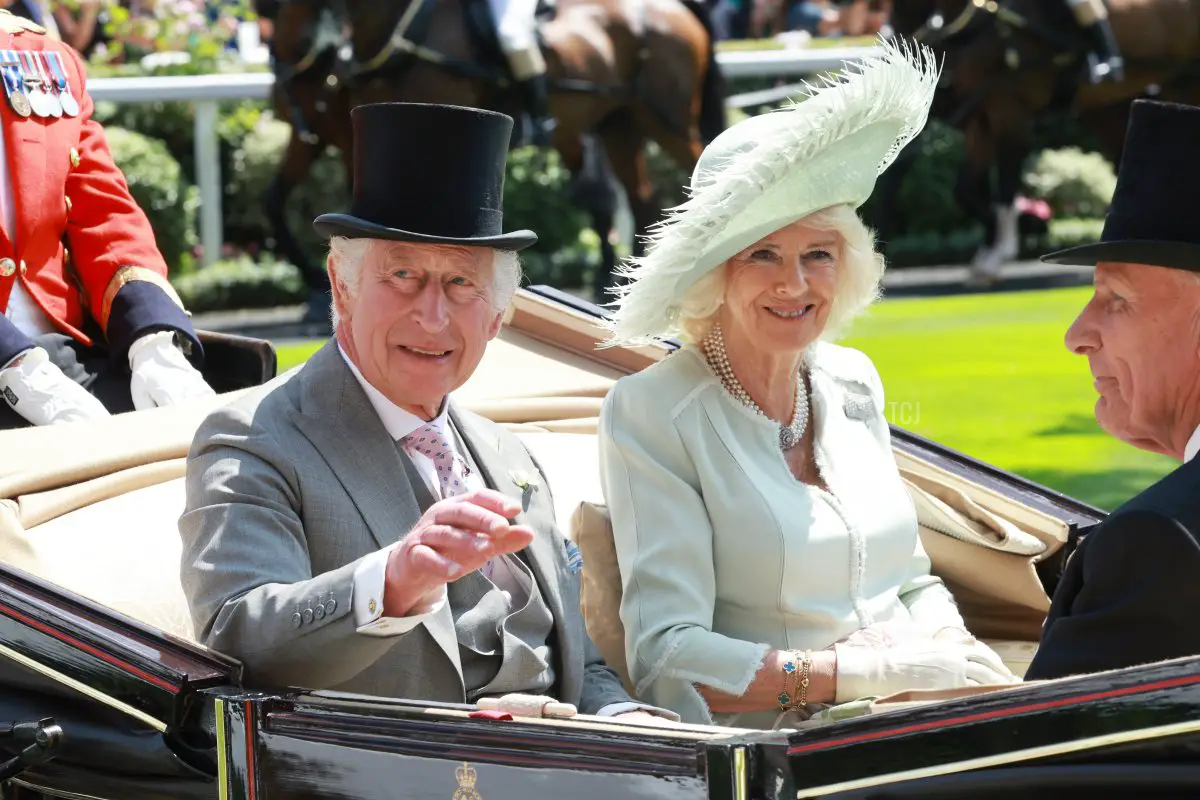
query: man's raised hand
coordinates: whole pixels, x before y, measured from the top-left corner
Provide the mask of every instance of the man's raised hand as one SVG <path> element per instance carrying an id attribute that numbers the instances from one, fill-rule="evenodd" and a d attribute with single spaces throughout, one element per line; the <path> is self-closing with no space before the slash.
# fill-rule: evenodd
<path id="1" fill-rule="evenodd" d="M 523 549 L 532 542 L 535 533 L 528 526 L 513 525 L 508 521 L 522 510 L 519 502 L 495 490 L 482 489 L 437 502 L 430 506 L 409 533 L 389 555 L 386 569 L 383 615 L 390 617 L 406 616 L 415 608 L 426 605 L 440 595 L 445 584 L 482 567 L 491 558 Z"/>

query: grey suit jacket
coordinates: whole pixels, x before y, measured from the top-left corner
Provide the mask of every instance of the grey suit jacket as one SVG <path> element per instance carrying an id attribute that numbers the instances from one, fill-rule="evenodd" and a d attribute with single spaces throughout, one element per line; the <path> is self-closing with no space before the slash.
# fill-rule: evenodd
<path id="1" fill-rule="evenodd" d="M 399 452 L 332 339 L 304 365 L 212 414 L 198 429 L 188 458 L 185 511 L 178 523 L 183 542 L 181 573 L 199 639 L 207 646 L 242 660 L 248 685 L 329 689 L 448 702 L 466 702 L 457 640 L 448 604 L 430 620 L 403 635 L 383 638 L 357 634 L 352 607 L 353 573 L 362 558 L 406 535 L 421 513 Z M 579 576 L 569 568 L 565 539 L 555 525 L 552 501 L 544 474 L 518 438 L 491 422 L 450 405 L 450 415 L 489 486 L 521 500 L 525 509 L 516 519 L 537 532 L 525 555 L 556 621 L 550 643 L 557 658 L 555 697 L 591 714 L 610 703 L 631 701 L 615 673 L 607 667 L 586 632 L 578 604 Z M 537 480 L 523 490 L 521 472 Z"/>

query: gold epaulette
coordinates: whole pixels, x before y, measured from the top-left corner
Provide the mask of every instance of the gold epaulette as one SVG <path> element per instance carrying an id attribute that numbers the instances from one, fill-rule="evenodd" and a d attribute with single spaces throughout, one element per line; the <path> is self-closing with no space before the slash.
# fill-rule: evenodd
<path id="1" fill-rule="evenodd" d="M 47 33 L 46 28 L 37 24 L 30 20 L 12 13 L 6 9 L 0 9 L 0 31 L 7 33 L 14 34 L 26 31 L 42 34 Z"/>

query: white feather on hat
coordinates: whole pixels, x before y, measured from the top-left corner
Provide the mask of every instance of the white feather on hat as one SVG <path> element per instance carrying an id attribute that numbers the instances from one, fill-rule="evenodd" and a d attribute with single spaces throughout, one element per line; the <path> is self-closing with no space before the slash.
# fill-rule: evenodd
<path id="1" fill-rule="evenodd" d="M 939 68 L 930 48 L 880 40 L 881 54 L 863 59 L 817 87 L 806 84 L 805 98 L 788 106 L 750 118 L 727 129 L 704 150 L 692 176 L 689 197 L 650 230 L 644 256 L 622 263 L 617 272 L 629 281 L 617 290 L 616 311 L 606 324 L 613 337 L 605 344 L 641 344 L 679 334 L 679 300 L 698 279 L 742 250 L 783 227 L 824 208 L 846 203 L 859 208 L 870 197 L 878 177 L 925 125 L 939 78 Z"/>

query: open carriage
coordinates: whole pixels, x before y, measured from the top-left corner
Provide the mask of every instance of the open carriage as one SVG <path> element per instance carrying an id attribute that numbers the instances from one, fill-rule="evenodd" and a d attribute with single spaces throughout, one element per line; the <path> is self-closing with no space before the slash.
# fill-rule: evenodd
<path id="1" fill-rule="evenodd" d="M 776 732 L 620 723 L 595 717 L 549 720 L 475 718 L 470 707 L 282 687 L 244 686 L 236 661 L 196 643 L 179 578 L 180 545 L 176 522 L 183 506 L 184 458 L 196 428 L 210 408 L 274 376 L 274 353 L 266 343 L 215 336 L 208 339 L 213 385 L 227 393 L 214 400 L 114 417 L 103 422 L 0 433 L 0 751 L 5 790 L 11 797 L 142 798 L 526 798 L 535 796 L 681 798 L 1049 796 L 1082 789 L 1105 798 L 1200 791 L 1200 659 L 1179 660 L 1091 676 L 958 693 L 911 693 L 843 707 L 800 730 Z M 620 586 L 599 484 L 595 436 L 601 401 L 615 379 L 670 355 L 671 345 L 598 350 L 600 309 L 548 288 L 518 291 L 501 332 L 471 380 L 456 395 L 460 403 L 517 431 L 545 469 L 561 526 L 583 551 L 582 603 L 590 632 L 611 665 L 623 670 L 623 635 L 616 612 Z M 894 452 L 919 513 L 923 546 L 958 599 L 972 632 L 992 645 L 1018 674 L 1028 664 L 1064 560 L 1103 512 L 903 431 L 893 430 Z"/>

